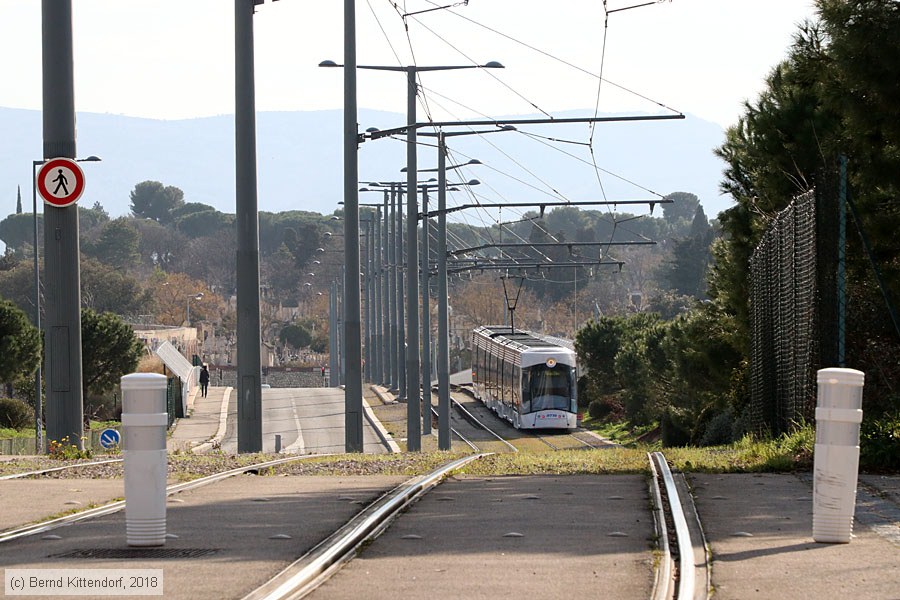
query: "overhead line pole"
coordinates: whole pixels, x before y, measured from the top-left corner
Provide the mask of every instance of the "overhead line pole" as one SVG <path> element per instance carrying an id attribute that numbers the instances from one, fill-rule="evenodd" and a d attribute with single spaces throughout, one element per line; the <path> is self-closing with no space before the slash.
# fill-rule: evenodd
<path id="1" fill-rule="evenodd" d="M 261 352 L 259 282 L 259 248 L 256 152 L 254 57 L 253 17 L 256 0 L 235 0 L 235 130 L 237 247 L 236 258 L 237 284 L 237 367 L 238 453 L 262 452 Z"/>
<path id="2" fill-rule="evenodd" d="M 77 204 L 62 208 L 46 205 L 44 213 L 45 301 L 45 382 L 47 393 L 47 412 L 46 427 L 47 439 L 61 442 L 65 438 L 79 449 L 84 449 L 81 315 L 79 218 Z M 73 47 L 72 0 L 43 0 L 42 5 L 43 155 L 45 159 L 60 157 L 76 159 Z"/>

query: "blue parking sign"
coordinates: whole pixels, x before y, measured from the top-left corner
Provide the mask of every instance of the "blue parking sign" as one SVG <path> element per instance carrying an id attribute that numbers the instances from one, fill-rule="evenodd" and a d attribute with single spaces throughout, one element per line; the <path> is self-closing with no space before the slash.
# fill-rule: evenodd
<path id="1" fill-rule="evenodd" d="M 110 449 L 116 447 L 120 444 L 121 438 L 120 433 L 115 429 L 106 429 L 101 432 L 99 439 L 99 442 L 102 447 L 106 449 Z"/>

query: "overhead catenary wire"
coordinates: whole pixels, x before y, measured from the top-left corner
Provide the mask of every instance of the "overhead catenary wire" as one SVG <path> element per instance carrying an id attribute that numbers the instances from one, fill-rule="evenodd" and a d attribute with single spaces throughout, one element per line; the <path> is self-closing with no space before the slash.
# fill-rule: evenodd
<path id="1" fill-rule="evenodd" d="M 472 19 L 456 11 L 448 9 L 445 12 L 506 39 L 582 73 L 595 78 L 600 78 L 600 75 L 553 54 L 521 40 L 511 35 Z M 678 110 L 616 82 L 604 79 L 607 85 L 614 87 L 634 96 L 647 101 L 675 114 L 684 114 Z M 431 0 L 425 0 L 428 4 L 437 5 Z"/>
<path id="2" fill-rule="evenodd" d="M 607 81 L 603 76 L 603 61 L 605 60 L 606 46 L 606 30 L 604 33 L 604 46 L 601 63 L 601 72 L 599 76 L 592 73 L 573 64 L 558 58 L 547 52 L 538 49 L 514 38 L 492 29 L 465 17 L 450 9 L 452 7 L 444 6 L 437 7 L 437 4 L 433 2 L 428 3 L 441 9 L 447 9 L 442 12 L 444 12 L 455 15 L 502 36 L 551 58 L 592 76 L 598 78 L 598 95 L 595 105 L 595 115 L 599 114 L 599 98 L 601 85 L 605 84 L 614 86 L 651 102 L 667 110 L 681 114 L 662 103 L 653 100 L 616 83 Z M 586 164 L 590 164 L 594 169 L 597 176 L 603 198 L 606 199 L 606 195 L 600 175 L 600 173 L 608 174 L 653 194 L 658 197 L 663 198 L 663 196 L 628 179 L 606 170 L 600 168 L 594 155 L 593 141 L 594 137 L 595 126 L 592 124 L 590 137 L 587 144 L 591 151 L 591 158 L 590 162 L 572 154 L 544 141 L 537 139 L 541 137 L 536 134 L 525 132 L 523 134 L 568 156 Z M 506 153 L 501 150 L 493 142 L 487 141 L 495 149 L 513 162 L 520 168 L 545 186 L 550 190 L 542 189 L 538 186 L 530 184 L 518 178 L 505 173 L 501 170 L 488 165 L 490 169 L 511 178 L 548 196 L 556 198 L 561 198 L 566 201 L 565 196 L 557 190 L 549 183 L 540 179 L 537 175 Z M 482 227 L 476 229 L 468 220 L 464 215 L 460 215 L 466 220 L 467 225 L 471 231 L 476 232 L 478 237 L 493 237 L 492 231 L 502 231 L 504 224 L 496 221 L 490 224 L 486 221 L 487 213 L 490 209 L 488 205 L 477 210 L 475 220 L 482 222 Z M 416 92 L 417 97 L 421 94 L 421 98 L 417 98 L 424 107 L 430 123 L 435 121 L 432 117 L 430 108 L 431 104 L 435 104 L 440 107 L 440 103 L 434 103 L 432 96 L 436 95 L 455 103 L 470 111 L 477 112 L 466 106 L 432 90 L 428 90 L 422 85 L 419 77 L 418 86 Z M 414 22 L 471 61 L 471 59 L 462 51 L 432 29 L 426 25 L 419 19 L 415 17 Z M 627 228 L 620 227 L 621 222 L 614 211 L 611 205 L 608 210 L 611 219 L 604 219 L 600 216 L 600 220 L 611 220 L 613 227 L 610 236 L 610 242 L 612 242 L 619 228 L 628 232 Z M 413 56 L 413 64 L 415 64 L 415 54 L 413 41 L 409 31 L 408 23 L 405 17 L 409 17 L 413 15 L 411 14 L 404 14 L 404 28 L 406 32 L 407 43 L 409 44 L 410 52 Z M 552 118 L 547 112 L 541 109 L 532 102 L 508 86 L 505 86 L 542 113 Z M 548 232 L 544 226 L 539 223 L 533 225 L 545 233 L 549 239 L 557 240 L 553 235 Z M 480 203 L 479 196 L 473 191 L 466 188 L 465 193 L 476 201 L 476 203 Z M 507 225 L 507 231 L 519 239 L 525 241 L 515 228 L 509 228 Z M 543 138 L 548 141 L 552 141 L 558 143 L 579 143 L 566 140 L 561 140 L 549 138 Z M 606 11 L 606 2 L 604 1 L 605 20 L 608 22 L 609 12 L 616 12 L 614 11 Z M 491 187 L 489 183 L 484 186 L 496 194 L 503 196 L 499 192 Z M 489 72 L 499 83 L 504 84 L 501 80 Z M 400 13 L 398 4 L 394 3 L 394 6 Z M 404 1 L 403 5 L 405 13 L 406 4 Z M 398 53 L 392 48 L 396 57 Z M 639 235 L 637 232 L 631 232 Z M 423 11 L 416 11 L 420 13 Z"/>

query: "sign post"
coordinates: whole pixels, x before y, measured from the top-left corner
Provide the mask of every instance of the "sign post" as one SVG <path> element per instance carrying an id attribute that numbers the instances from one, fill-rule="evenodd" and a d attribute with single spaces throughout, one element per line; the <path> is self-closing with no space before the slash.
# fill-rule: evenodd
<path id="1" fill-rule="evenodd" d="M 84 172 L 75 160 L 63 157 L 47 160 L 41 167 L 37 175 L 37 189 L 47 205 L 59 208 L 65 208 L 75 203 L 82 195 L 85 185 Z"/>

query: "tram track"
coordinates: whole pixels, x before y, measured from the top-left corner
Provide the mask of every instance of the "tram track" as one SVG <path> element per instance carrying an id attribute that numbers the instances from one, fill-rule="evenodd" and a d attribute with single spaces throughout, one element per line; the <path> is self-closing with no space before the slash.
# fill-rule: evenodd
<path id="1" fill-rule="evenodd" d="M 369 543 L 389 528 L 394 521 L 413 504 L 438 487 L 442 481 L 471 462 L 486 457 L 489 453 L 478 453 L 448 463 L 426 475 L 410 479 L 369 505 L 277 575 L 246 596 L 245 600 L 264 598 L 301 598 L 321 584 L 356 556 L 363 552 Z M 691 520 L 695 520 L 694 531 L 699 530 L 699 521 L 689 493 L 684 485 L 679 487 L 680 474 L 672 474 L 662 453 L 649 454 L 651 496 L 657 532 L 659 558 L 655 561 L 652 600 L 705 600 L 709 587 L 709 572 L 705 564 L 705 540 L 692 531 Z M 0 544 L 44 533 L 62 526 L 114 513 L 124 508 L 124 501 L 119 501 L 72 515 L 6 531 L 0 532 Z M 167 496 L 208 485 L 244 473 L 264 470 L 277 465 L 312 458 L 308 456 L 295 456 L 243 466 L 185 483 L 168 486 Z M 35 474 L 45 470 L 29 472 Z"/>
<path id="2" fill-rule="evenodd" d="M 390 527 L 403 511 L 439 486 L 451 473 L 489 454 L 478 454 L 451 462 L 426 475 L 402 484 L 362 511 L 334 533 L 270 580 L 246 596 L 243 600 L 282 600 L 303 598 L 319 587 L 357 556 L 364 553 L 367 546 Z M 707 600 L 709 587 L 708 581 L 700 570 L 706 566 L 695 561 L 695 541 L 691 537 L 691 527 L 686 523 L 689 517 L 683 509 L 684 504 L 692 505 L 692 500 L 683 499 L 662 453 L 647 454 L 652 476 L 650 482 L 660 558 L 655 564 L 650 600 Z"/>

